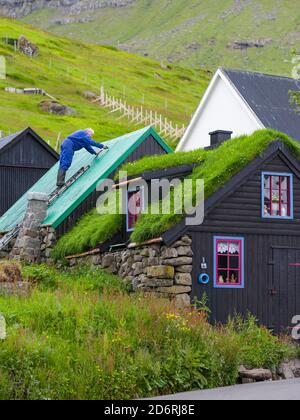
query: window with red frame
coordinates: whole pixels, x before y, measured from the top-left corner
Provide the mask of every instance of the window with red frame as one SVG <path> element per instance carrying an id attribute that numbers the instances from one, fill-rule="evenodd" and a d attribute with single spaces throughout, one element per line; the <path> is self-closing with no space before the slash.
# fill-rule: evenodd
<path id="1" fill-rule="evenodd" d="M 292 177 L 288 175 L 280 175 L 264 173 L 263 176 L 264 187 L 263 196 L 263 217 L 273 217 L 292 218 Z"/>
<path id="2" fill-rule="evenodd" d="M 143 189 L 138 189 L 136 190 L 128 191 L 127 194 L 127 231 L 133 231 L 137 221 L 137 220 L 143 209 Z"/>
<path id="3" fill-rule="evenodd" d="M 243 239 L 215 238 L 215 287 L 243 287 L 243 281 L 244 283 L 243 274 Z"/>

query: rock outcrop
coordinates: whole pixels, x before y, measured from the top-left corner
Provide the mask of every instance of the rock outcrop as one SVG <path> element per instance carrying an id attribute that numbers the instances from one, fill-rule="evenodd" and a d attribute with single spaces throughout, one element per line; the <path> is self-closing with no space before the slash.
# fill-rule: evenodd
<path id="1" fill-rule="evenodd" d="M 77 114 L 75 110 L 72 108 L 66 106 L 55 101 L 43 101 L 39 104 L 39 108 L 44 112 L 46 112 L 55 115 L 59 115 L 63 116 L 65 115 L 69 116 L 73 116 Z"/>
<path id="2" fill-rule="evenodd" d="M 0 0 L 0 15 L 16 18 L 20 18 L 28 15 L 38 9 L 45 8 L 60 9 L 61 12 L 65 14 L 77 15 L 83 12 L 87 12 L 102 8 L 115 8 L 126 7 L 136 0 L 98 0 L 94 1 L 90 0 Z M 62 19 L 61 24 L 68 22 Z"/>
<path id="3" fill-rule="evenodd" d="M 250 40 L 235 41 L 227 45 L 227 48 L 235 50 L 235 49 L 244 50 L 251 48 L 263 48 L 273 42 L 273 40 L 269 38 L 270 39 Z"/>

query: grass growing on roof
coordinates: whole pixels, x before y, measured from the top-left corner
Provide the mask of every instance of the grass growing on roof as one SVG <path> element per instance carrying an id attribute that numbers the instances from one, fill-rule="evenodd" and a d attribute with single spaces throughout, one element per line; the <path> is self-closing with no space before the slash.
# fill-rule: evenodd
<path id="1" fill-rule="evenodd" d="M 163 169 L 189 164 L 201 164 L 204 160 L 208 153 L 202 149 L 197 150 L 188 152 L 181 152 L 173 153 L 165 155 L 153 156 L 148 156 L 134 162 L 126 163 L 121 169 L 121 171 L 126 171 L 129 177 L 134 175 L 138 175 L 148 171 L 152 171 L 156 170 Z M 118 175 L 117 173 L 116 179 Z"/>
<path id="2" fill-rule="evenodd" d="M 259 130 L 249 136 L 243 136 L 227 141 L 219 147 L 210 152 L 206 152 L 206 157 L 202 165 L 195 167 L 192 174 L 189 178 L 194 180 L 199 179 L 204 179 L 205 183 L 205 198 L 207 198 L 222 187 L 229 180 L 254 159 L 260 155 L 273 141 L 280 140 L 289 148 L 296 158 L 300 160 L 300 144 L 287 136 L 273 130 Z M 176 225 L 184 216 L 172 213 L 165 215 L 159 215 L 143 214 L 139 219 L 131 238 L 135 242 L 140 242 L 160 236 L 169 229 Z"/>
<path id="3" fill-rule="evenodd" d="M 160 157 L 144 158 L 132 164 L 123 166 L 122 170 L 126 169 L 129 175 L 135 175 L 150 170 L 180 165 L 186 163 L 202 163 L 195 167 L 192 174 L 187 178 L 195 179 L 205 179 L 205 197 L 207 198 L 222 187 L 230 179 L 254 159 L 260 155 L 273 141 L 280 140 L 289 148 L 296 158 L 300 160 L 300 144 L 281 133 L 271 130 L 260 130 L 249 136 L 243 136 L 228 141 L 213 151 L 200 150 L 192 152 L 182 152 Z M 76 226 L 67 234 L 59 240 L 54 250 L 54 256 L 58 259 L 70 254 L 83 252 L 92 248 L 101 242 L 111 239 L 122 227 L 123 220 L 122 216 L 112 214 L 106 215 L 100 215 L 94 210 L 81 218 Z M 139 218 L 135 230 L 130 237 L 133 242 L 140 242 L 160 236 L 181 221 L 183 216 L 173 213 L 157 215 L 144 214 Z"/>
<path id="4" fill-rule="evenodd" d="M 104 214 L 99 214 L 97 209 L 93 209 L 79 219 L 78 223 L 66 234 L 59 239 L 55 246 L 52 253 L 52 257 L 57 260 L 69 255 L 81 253 L 96 247 L 97 245 L 110 239 L 121 229 L 124 218 L 123 214 L 114 214 L 115 212 L 112 208 L 110 213 Z"/>

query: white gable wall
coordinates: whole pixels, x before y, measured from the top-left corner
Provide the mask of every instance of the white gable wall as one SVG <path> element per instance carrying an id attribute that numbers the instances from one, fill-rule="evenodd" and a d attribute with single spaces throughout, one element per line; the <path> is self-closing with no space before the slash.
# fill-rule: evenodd
<path id="1" fill-rule="evenodd" d="M 244 101 L 221 71 L 219 69 L 212 83 L 202 101 L 192 121 L 178 147 L 176 151 L 187 151 L 205 147 L 210 145 L 210 138 L 209 133 L 216 130 L 224 130 L 233 132 L 233 137 L 245 134 L 250 134 L 259 129 L 264 127 L 249 107 Z"/>

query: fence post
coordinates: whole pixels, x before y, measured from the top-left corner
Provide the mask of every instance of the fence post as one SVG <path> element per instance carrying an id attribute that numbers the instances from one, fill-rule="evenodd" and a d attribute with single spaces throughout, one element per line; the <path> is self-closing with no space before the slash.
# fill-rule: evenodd
<path id="1" fill-rule="evenodd" d="M 57 138 L 55 148 L 56 151 L 58 151 L 59 147 L 59 143 L 61 134 L 59 131 Z"/>

